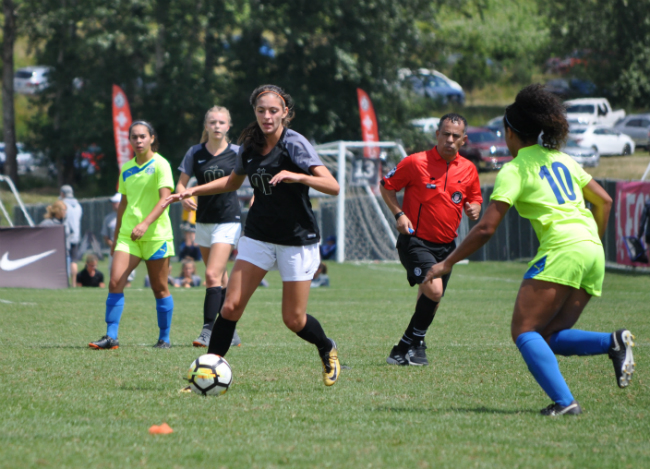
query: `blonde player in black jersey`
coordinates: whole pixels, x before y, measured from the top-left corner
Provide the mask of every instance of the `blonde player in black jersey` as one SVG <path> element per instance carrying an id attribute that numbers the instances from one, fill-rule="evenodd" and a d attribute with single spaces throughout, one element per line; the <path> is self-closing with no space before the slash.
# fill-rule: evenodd
<path id="1" fill-rule="evenodd" d="M 320 236 L 308 195 L 309 188 L 331 195 L 338 195 L 339 184 L 323 164 L 310 143 L 301 135 L 287 128 L 293 116 L 293 103 L 291 97 L 278 86 L 264 85 L 257 88 L 249 98 L 257 119 L 245 129 L 239 139 L 241 146 L 234 171 L 226 178 L 195 187 L 169 197 L 167 204 L 193 196 L 228 192 L 238 190 L 247 175 L 254 189 L 255 201 L 247 217 L 244 236 L 240 239 L 237 259 L 230 278 L 226 299 L 214 327 L 208 352 L 223 356 L 227 353 L 237 322 L 241 317 L 250 298 L 268 271 L 274 269 L 279 270 L 283 283 L 282 315 L 285 325 L 303 339 L 317 346 L 323 365 L 323 378 L 326 386 L 334 385 L 340 375 L 340 366 L 335 342 L 327 337 L 318 320 L 306 313 L 311 280 L 320 262 L 318 243 Z"/>
<path id="2" fill-rule="evenodd" d="M 198 196 L 198 205 L 190 198 L 182 200 L 183 208 L 188 211 L 196 210 L 196 242 L 199 246 L 206 268 L 206 294 L 204 302 L 203 326 L 199 336 L 192 344 L 197 347 L 208 347 L 214 322 L 222 306 L 228 281 L 227 270 L 227 261 L 241 234 L 241 214 L 239 201 L 235 192 L 221 194 Z M 231 124 L 230 112 L 224 107 L 214 106 L 207 111 L 204 120 L 204 129 L 200 144 L 192 146 L 187 152 L 179 168 L 181 172 L 175 193 L 181 193 L 186 190 L 189 180 L 193 174 L 196 178 L 199 185 L 223 178 L 227 179 L 234 168 L 239 146 L 230 144 L 226 136 Z M 232 345 L 239 346 L 241 342 L 235 330 Z"/>

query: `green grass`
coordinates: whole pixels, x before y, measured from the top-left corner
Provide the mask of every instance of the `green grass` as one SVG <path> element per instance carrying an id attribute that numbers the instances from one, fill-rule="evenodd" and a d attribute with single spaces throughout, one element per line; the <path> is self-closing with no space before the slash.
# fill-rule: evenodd
<path id="1" fill-rule="evenodd" d="M 280 315 L 281 282 L 276 272 L 268 275 L 271 287 L 258 289 L 238 327 L 244 345 L 227 354 L 234 373 L 234 384 L 223 397 L 207 398 L 179 393 L 186 369 L 199 352 L 190 345 L 200 330 L 204 289 L 174 290 L 175 308 L 171 350 L 155 351 L 151 347 L 158 337 L 152 292 L 134 287 L 126 291 L 126 306 L 120 331 L 120 350 L 97 352 L 85 346 L 105 333 L 103 306 L 107 290 L 85 289 L 54 291 L 0 288 L 0 468 L 58 467 L 236 468 L 323 467 L 420 468 L 435 467 L 608 468 L 647 467 L 650 460 L 650 393 L 644 365 L 649 362 L 650 326 L 647 317 L 650 294 L 646 277 L 607 273 L 603 298 L 593 300 L 577 327 L 608 332 L 626 326 L 637 335 L 637 371 L 629 389 L 618 389 L 607 356 L 559 358 L 560 366 L 585 413 L 579 417 L 543 418 L 537 412 L 550 402 L 531 377 L 508 334 L 512 307 L 525 264 L 473 263 L 456 267 L 446 296 L 428 336 L 430 367 L 389 367 L 384 361 L 393 343 L 400 337 L 413 309 L 415 290 L 408 288 L 402 267 L 394 264 L 330 265 L 331 288 L 312 289 L 309 310 L 339 344 L 343 371 L 339 382 L 332 388 L 324 388 L 316 351 L 283 327 Z M 166 422 L 175 430 L 171 435 L 148 435 L 149 426 Z M 143 285 L 144 269 L 140 266 L 135 286 Z"/>

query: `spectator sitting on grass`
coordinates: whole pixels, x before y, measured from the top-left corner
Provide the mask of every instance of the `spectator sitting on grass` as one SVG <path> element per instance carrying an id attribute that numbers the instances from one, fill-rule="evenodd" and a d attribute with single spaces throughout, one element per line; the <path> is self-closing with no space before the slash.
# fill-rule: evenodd
<path id="1" fill-rule="evenodd" d="M 201 286 L 202 282 L 201 278 L 196 273 L 196 267 L 194 261 L 190 258 L 186 258 L 182 263 L 182 271 L 180 276 L 175 279 L 178 286 L 188 288 Z"/>
<path id="2" fill-rule="evenodd" d="M 105 286 L 103 273 L 97 269 L 98 260 L 96 255 L 92 254 L 88 254 L 86 257 L 86 265 L 84 269 L 76 275 L 76 286 L 89 287 L 95 287 L 104 288 Z"/>

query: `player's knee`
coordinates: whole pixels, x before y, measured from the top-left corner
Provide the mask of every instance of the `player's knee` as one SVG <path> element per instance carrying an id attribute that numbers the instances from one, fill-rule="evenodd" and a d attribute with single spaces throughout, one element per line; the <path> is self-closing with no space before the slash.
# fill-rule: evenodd
<path id="1" fill-rule="evenodd" d="M 213 287 L 220 286 L 220 285 L 222 278 L 222 274 L 218 274 L 212 270 L 206 270 L 205 274 L 206 280 L 206 286 L 209 287 Z"/>
<path id="2" fill-rule="evenodd" d="M 239 319 L 238 310 L 238 304 L 233 301 L 228 301 L 228 298 L 224 303 L 220 312 L 220 315 L 224 318 L 231 321 Z"/>
<path id="3" fill-rule="evenodd" d="M 294 332 L 300 332 L 304 328 L 305 324 L 305 320 L 304 315 L 283 315 L 283 321 L 287 328 Z"/>

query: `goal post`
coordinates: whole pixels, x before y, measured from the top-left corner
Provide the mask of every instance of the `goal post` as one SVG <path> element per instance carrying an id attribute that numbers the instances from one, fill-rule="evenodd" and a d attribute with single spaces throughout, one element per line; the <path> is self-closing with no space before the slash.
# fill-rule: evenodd
<path id="1" fill-rule="evenodd" d="M 361 150 L 368 147 L 380 147 L 383 151 L 383 155 L 393 152 L 394 159 L 398 161 L 408 156 L 400 143 L 390 142 L 337 141 L 314 146 L 316 151 L 329 166 L 336 170 L 340 191 L 336 201 L 336 262 L 341 263 L 347 260 L 396 260 L 395 250 L 396 232 L 387 219 L 388 208 L 378 201 L 378 196 L 373 190 L 381 176 L 381 158 L 363 158 Z"/>

